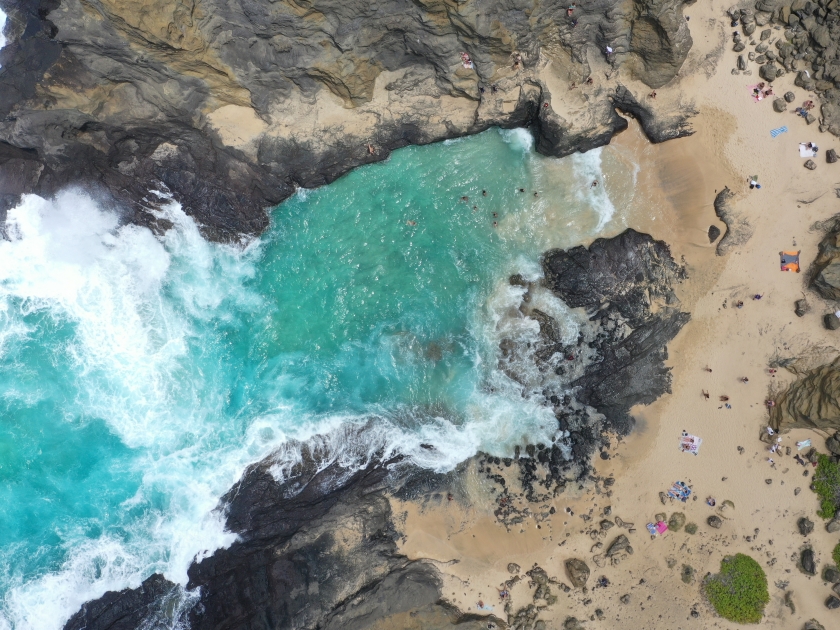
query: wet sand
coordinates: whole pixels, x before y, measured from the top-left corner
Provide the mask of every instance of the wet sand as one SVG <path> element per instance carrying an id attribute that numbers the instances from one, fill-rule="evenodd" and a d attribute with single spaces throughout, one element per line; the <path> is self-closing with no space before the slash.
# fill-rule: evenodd
<path id="1" fill-rule="evenodd" d="M 831 589 L 818 577 L 806 577 L 795 564 L 805 543 L 814 547 L 820 572 L 840 538 L 825 531 L 815 496 L 808 488 L 813 468 L 799 466 L 791 456 L 775 456 L 775 467 L 768 462 L 767 445 L 758 439 L 769 417 L 764 401 L 795 378 L 783 370 L 774 376 L 767 371 L 772 359 L 796 356 L 813 346 L 826 346 L 828 356 L 837 356 L 835 333 L 822 328 L 821 316 L 835 309 L 805 287 L 806 274 L 784 273 L 779 269 L 780 250 L 800 249 L 804 268 L 814 259 L 822 234 L 811 225 L 836 213 L 840 165 L 825 164 L 825 150 L 840 147 L 840 141 L 791 113 L 774 113 L 770 99 L 755 103 L 746 86 L 758 81 L 755 63 L 752 76 L 735 75 L 725 3 L 719 0 L 686 8 L 695 42 L 682 79 L 656 91 L 658 102 L 680 99 L 697 107 L 693 136 L 657 145 L 648 144 L 634 122 L 608 149 L 640 164 L 634 206 L 625 212 L 629 226 L 669 242 L 676 260 L 685 259 L 690 279 L 678 288 L 682 305 L 693 317 L 668 348 L 674 392 L 634 412 L 638 429 L 612 448 L 609 461 L 595 460 L 595 476 L 615 478 L 611 487 L 589 483 L 543 504 L 521 504 L 529 511 L 520 524 L 507 528 L 492 514 L 499 501 L 492 483 L 478 473 L 479 461 L 469 462 L 462 491 L 450 500 L 442 495 L 423 504 L 394 501 L 404 553 L 413 558 L 433 558 L 446 577 L 446 599 L 464 610 L 506 618 L 497 589 L 509 578 L 508 563 L 518 563 L 524 572 L 536 563 L 568 585 L 563 563 L 574 556 L 587 562 L 592 572 L 589 591 L 551 589 L 560 599 L 538 615 L 556 628 L 570 615 L 587 622 L 586 628 L 734 628 L 739 626 L 718 618 L 705 602 L 699 585 L 706 572 L 716 572 L 724 555 L 741 552 L 751 555 L 766 569 L 771 597 L 761 626 L 776 629 L 799 628 L 812 617 L 830 628 L 838 615 L 823 605 Z M 754 228 L 751 239 L 720 257 L 706 235 L 711 224 L 726 230 L 713 211 L 714 195 L 726 185 L 736 194 L 730 206 Z M 658 513 L 680 512 L 699 526 L 696 535 L 669 531 L 653 540 L 644 527 Z M 622 532 L 628 536 L 635 552 L 617 566 L 597 567 L 592 558 Z M 612 527 L 604 537 L 589 537 L 606 504 L 636 531 Z M 673 501 L 663 506 L 658 495 L 678 479 L 692 485 L 693 495 L 685 504 Z M 824 453 L 824 435 L 806 429 L 784 434 L 782 445 L 796 451 L 795 441 L 808 438 Z M 797 143 L 814 140 L 820 148 L 816 171 L 805 170 Z M 531 603 L 532 588 L 525 577 L 510 589 L 513 610 Z M 680 452 L 677 444 L 683 429 L 704 439 L 698 456 Z M 793 86 L 792 74 L 774 82 L 776 95 L 793 89 L 797 104 L 815 96 Z M 734 502 L 720 529 L 711 529 L 705 521 L 726 499 Z M 806 515 L 817 524 L 808 538 L 797 533 L 796 521 Z M 800 319 L 793 312 L 794 301 L 806 295 L 812 310 Z M 696 576 L 688 585 L 679 578 L 683 563 L 693 567 Z M 641 99 L 650 89 L 627 78 L 628 87 Z M 761 190 L 749 190 L 747 176 L 758 174 Z M 611 582 L 608 588 L 591 588 L 602 574 Z M 790 131 L 772 139 L 769 131 L 784 124 Z M 784 604 L 785 591 L 792 591 L 795 613 Z M 717 508 L 706 506 L 707 496 L 716 497 Z M 718 398 L 729 395 L 730 410 Z M 479 600 L 493 610 L 477 610 Z"/>

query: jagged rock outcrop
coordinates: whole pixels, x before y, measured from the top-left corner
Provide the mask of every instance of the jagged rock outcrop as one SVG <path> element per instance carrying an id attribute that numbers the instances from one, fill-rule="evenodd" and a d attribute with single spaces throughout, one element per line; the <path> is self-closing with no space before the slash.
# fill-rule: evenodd
<path id="1" fill-rule="evenodd" d="M 681 9 L 688 0 L 593 0 L 576 7 L 570 17 L 565 4 L 547 0 L 480 3 L 457 0 L 341 0 L 260 2 L 253 0 L 135 0 L 0 0 L 0 7 L 9 15 L 8 44 L 0 53 L 0 213 L 12 205 L 23 191 L 48 195 L 70 183 L 78 183 L 129 206 L 127 220 L 153 225 L 154 189 L 173 195 L 203 226 L 206 235 L 219 239 L 260 232 L 267 224 L 266 208 L 289 196 L 297 188 L 327 184 L 357 165 L 385 159 L 393 149 L 476 133 L 493 126 L 532 128 L 539 152 L 559 156 L 605 144 L 628 124 L 614 108 L 618 106 L 638 117 L 654 142 L 690 133 L 686 103 L 673 113 L 636 98 L 613 79 L 583 84 L 592 73 L 588 56 L 599 55 L 602 63 L 620 67 L 655 88 L 676 76 L 692 43 Z M 563 85 L 563 94 L 550 93 L 549 79 Z M 460 53 L 468 53 L 473 67 L 465 67 Z M 580 89 L 565 90 L 574 81 Z"/>
<path id="2" fill-rule="evenodd" d="M 715 214 L 726 225 L 726 231 L 716 247 L 716 255 L 723 256 L 734 248 L 744 244 L 750 239 L 754 231 L 753 227 L 743 215 L 732 207 L 731 200 L 735 196 L 727 186 L 717 194 L 714 203 Z"/>
<path id="3" fill-rule="evenodd" d="M 301 629 L 317 627 L 332 630 L 352 628 L 392 627 L 408 614 L 422 628 L 462 627 L 477 630 L 498 618 L 465 614 L 442 602 L 439 571 L 427 562 L 409 560 L 398 553 L 384 483 L 389 474 L 387 464 L 377 463 L 353 472 L 334 463 L 320 470 L 319 461 L 306 457 L 285 482 L 277 482 L 271 472 L 272 458 L 252 467 L 221 501 L 227 511 L 227 528 L 240 536 L 235 543 L 190 566 L 188 590 L 198 597 L 176 611 L 192 630 L 231 628 Z M 155 574 L 139 588 L 108 594 L 85 605 L 66 625 L 64 630 L 131 630 L 149 626 L 169 614 L 167 627 L 174 627 L 173 606 L 165 606 L 181 589 Z"/>
<path id="4" fill-rule="evenodd" d="M 544 284 L 556 295 L 572 308 L 584 307 L 590 315 L 590 321 L 600 324 L 596 336 L 587 346 L 594 352 L 582 375 L 571 383 L 578 399 L 606 416 L 611 429 L 623 434 L 633 427 L 628 409 L 637 404 L 650 404 L 663 393 L 670 391 L 670 372 L 663 362 L 667 357 L 666 345 L 689 320 L 689 314 L 681 311 L 673 288 L 684 276 L 684 270 L 674 261 L 666 244 L 630 229 L 611 239 L 597 239 L 587 248 L 581 247 L 547 252 L 543 258 Z"/>
<path id="5" fill-rule="evenodd" d="M 822 297 L 829 300 L 840 300 L 840 219 L 830 219 L 825 223 L 826 234 L 819 244 L 817 256 L 810 270 L 810 286 Z"/>
<path id="6" fill-rule="evenodd" d="M 775 405 L 770 410 L 770 425 L 776 430 L 795 427 L 802 427 L 823 429 L 840 428 L 840 358 L 833 362 L 813 369 L 807 372 L 799 379 L 790 384 L 788 388 L 775 398 Z"/>

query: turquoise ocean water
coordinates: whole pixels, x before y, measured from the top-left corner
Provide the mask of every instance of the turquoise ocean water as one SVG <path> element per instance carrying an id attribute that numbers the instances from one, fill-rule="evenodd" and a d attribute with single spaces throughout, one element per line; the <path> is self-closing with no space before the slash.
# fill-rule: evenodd
<path id="1" fill-rule="evenodd" d="M 260 239 L 234 246 L 207 243 L 176 203 L 161 211 L 174 225 L 164 236 L 128 225 L 79 191 L 67 191 L 51 201 L 30 196 L 8 214 L 6 241 L 0 241 L 0 556 L 0 629 L 58 629 L 83 602 L 110 590 L 136 585 L 155 570 L 183 583 L 191 559 L 232 542 L 213 508 L 247 465 L 295 439 L 318 437 L 335 457 L 357 462 L 377 450 L 406 453 L 421 465 L 445 471 L 480 449 L 503 455 L 521 440 L 549 439 L 557 426 L 551 413 L 540 406 L 538 379 L 515 382 L 496 369 L 499 341 L 505 336 L 528 340 L 539 328 L 516 311 L 521 292 L 506 281 L 514 271 L 537 278 L 539 254 L 550 246 L 570 246 L 624 226 L 614 190 L 632 191 L 634 168 L 606 150 L 557 161 L 535 155 L 527 132 L 492 130 L 474 138 L 396 151 L 387 162 L 358 169 L 326 188 L 301 192 L 274 210 L 272 226 Z M 543 295 L 543 307 L 567 322 L 567 335 L 576 335 L 576 324 L 559 301 Z M 593 191 L 587 184 L 595 177 L 604 183 Z M 294 462 L 294 449 L 286 448 L 284 457 Z"/>

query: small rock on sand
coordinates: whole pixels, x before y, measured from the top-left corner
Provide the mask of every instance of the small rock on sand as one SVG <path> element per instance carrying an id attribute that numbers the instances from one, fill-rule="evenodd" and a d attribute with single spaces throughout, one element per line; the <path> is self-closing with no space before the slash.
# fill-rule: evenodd
<path id="1" fill-rule="evenodd" d="M 840 608 L 840 599 L 832 594 L 825 602 L 825 605 L 827 608 L 832 610 Z"/>
<path id="2" fill-rule="evenodd" d="M 611 544 L 608 549 L 606 553 L 607 556 L 612 557 L 623 551 L 629 550 L 630 544 L 629 540 L 626 536 L 622 534 L 615 539 Z"/>
<path id="3" fill-rule="evenodd" d="M 789 91 L 784 94 L 784 98 L 786 102 L 791 103 L 796 99 L 794 92 L 790 91 Z"/>
<path id="4" fill-rule="evenodd" d="M 715 515 L 713 515 L 708 517 L 707 522 L 708 525 L 713 528 L 718 529 L 722 527 L 723 522 L 721 518 Z"/>
<path id="5" fill-rule="evenodd" d="M 518 564 L 514 563 L 508 563 L 507 568 L 508 572 L 512 574 L 517 574 L 520 572 L 521 568 Z"/>
<path id="6" fill-rule="evenodd" d="M 837 153 L 835 149 L 829 149 L 826 153 L 826 162 L 829 163 L 835 163 L 838 161 L 838 157 Z"/>
<path id="7" fill-rule="evenodd" d="M 566 561 L 565 566 L 567 574 L 574 587 L 579 588 L 583 588 L 585 586 L 590 574 L 590 570 L 587 564 L 583 561 L 577 558 L 573 558 Z"/>
<path id="8" fill-rule="evenodd" d="M 825 630 L 824 626 L 814 619 L 812 619 L 804 623 L 803 630 Z"/>
<path id="9" fill-rule="evenodd" d="M 710 243 L 714 243 L 721 234 L 721 230 L 715 225 L 711 225 L 708 230 L 708 237 Z M 660 495 L 664 496 L 664 492 L 660 492 Z"/>
<path id="10" fill-rule="evenodd" d="M 811 520 L 806 517 L 803 517 L 798 520 L 797 525 L 799 531 L 803 536 L 807 536 L 812 532 L 814 528 L 814 524 Z"/>
<path id="11" fill-rule="evenodd" d="M 833 313 L 829 313 L 824 316 L 823 321 L 825 328 L 829 330 L 836 330 L 840 329 L 840 319 Z"/>
<path id="12" fill-rule="evenodd" d="M 805 298 L 803 298 L 795 301 L 795 309 L 794 311 L 797 316 L 800 317 L 804 316 L 810 310 L 810 306 Z"/>
<path id="13" fill-rule="evenodd" d="M 810 170 L 815 170 L 817 167 L 816 163 L 813 160 L 809 159 L 804 163 L 804 167 Z"/>

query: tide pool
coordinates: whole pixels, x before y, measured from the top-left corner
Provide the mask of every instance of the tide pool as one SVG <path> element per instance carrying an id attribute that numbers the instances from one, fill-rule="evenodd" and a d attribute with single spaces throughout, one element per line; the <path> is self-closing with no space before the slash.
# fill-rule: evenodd
<path id="1" fill-rule="evenodd" d="M 601 167 L 609 155 L 599 150 L 560 161 L 534 155 L 527 132 L 492 130 L 473 138 L 399 150 L 383 163 L 361 168 L 322 189 L 300 192 L 273 211 L 271 228 L 259 239 L 237 246 L 208 243 L 175 202 L 161 212 L 174 226 L 163 235 L 125 224 L 80 191 L 68 191 L 49 201 L 31 195 L 9 213 L 0 250 L 0 528 L 0 628 L 57 630 L 86 600 L 139 583 L 156 570 L 183 584 L 192 558 L 233 542 L 214 507 L 247 466 L 282 446 L 319 435 L 329 456 L 359 463 L 376 453 L 404 453 L 420 465 L 446 471 L 480 449 L 503 456 L 521 441 L 549 441 L 557 426 L 552 413 L 540 405 L 539 387 L 513 381 L 496 368 L 501 338 L 536 339 L 539 325 L 516 312 L 522 290 L 507 283 L 512 272 L 538 278 L 540 253 L 548 247 L 573 245 L 621 225 L 622 217 L 610 197 L 610 180 L 626 183 L 635 176 L 631 166 Z M 562 319 L 569 339 L 576 337 L 576 321 L 559 301 L 544 296 L 542 307 Z"/>

